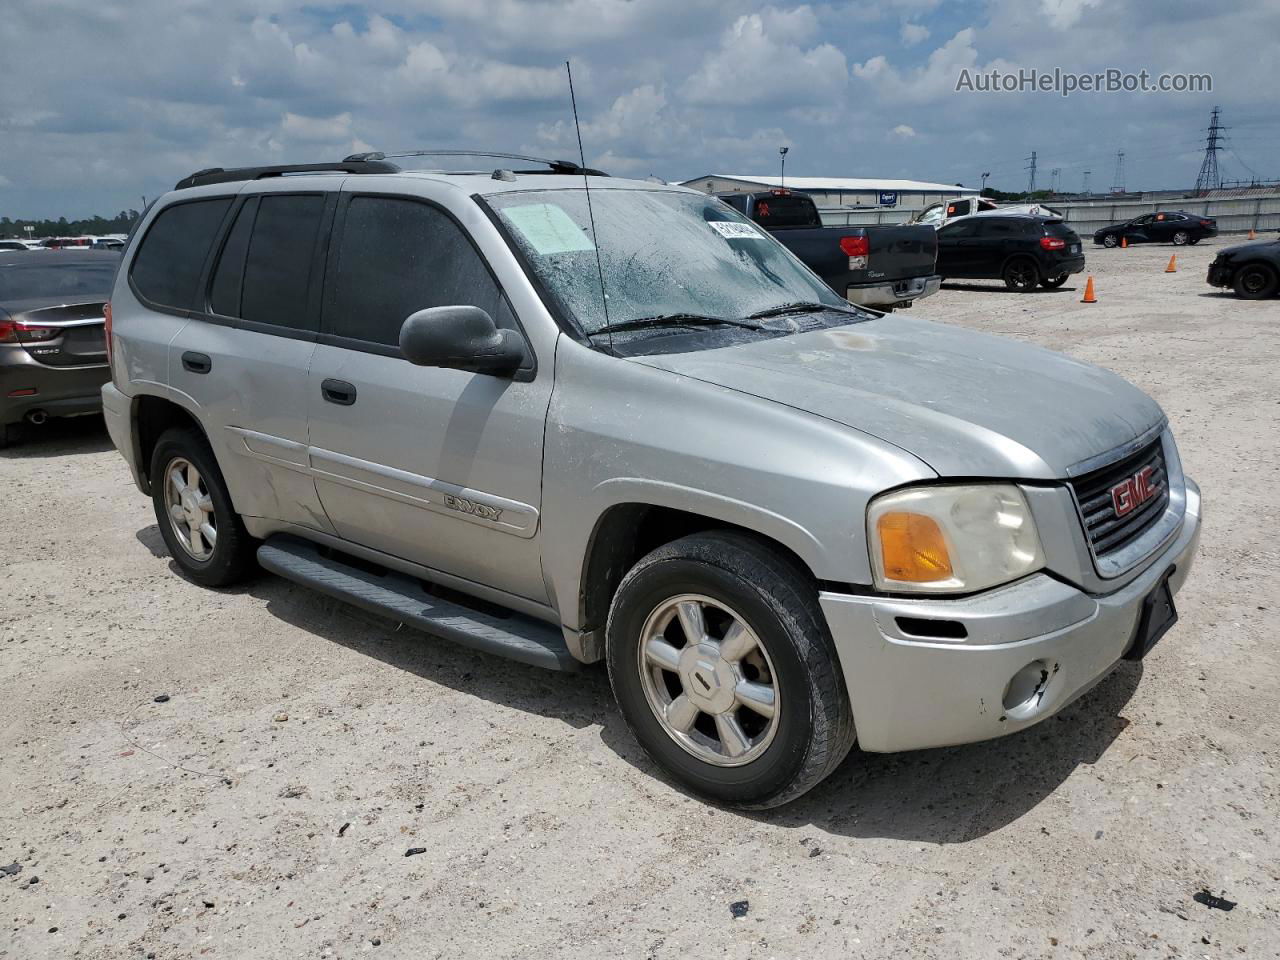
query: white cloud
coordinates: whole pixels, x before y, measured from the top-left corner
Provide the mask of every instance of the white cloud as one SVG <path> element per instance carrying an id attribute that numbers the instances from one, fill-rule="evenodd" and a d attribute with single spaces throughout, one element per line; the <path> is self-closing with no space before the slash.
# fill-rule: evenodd
<path id="1" fill-rule="evenodd" d="M 1087 9 L 1097 7 L 1101 4 L 1101 0 L 1041 0 L 1042 11 L 1051 26 L 1059 30 L 1066 30 L 1076 25 L 1080 20 Z"/>
<path id="2" fill-rule="evenodd" d="M 906 140 L 915 138 L 917 134 L 914 128 L 906 124 L 899 124 L 890 131 L 890 136 L 900 140 Z"/>
<path id="3" fill-rule="evenodd" d="M 900 37 L 904 45 L 909 46 L 913 46 L 925 40 L 930 36 L 930 32 L 928 28 L 920 24 L 911 22 L 907 22 L 902 24 L 900 32 Z"/>
<path id="4" fill-rule="evenodd" d="M 690 103 L 710 105 L 785 104 L 795 106 L 826 102 L 843 94 L 847 75 L 847 64 L 843 53 L 827 42 L 806 49 L 771 34 L 770 29 L 783 24 L 781 35 L 794 38 L 796 30 L 807 26 L 812 13 L 801 7 L 790 19 L 769 13 L 743 15 L 722 35 L 719 48 L 711 54 L 684 84 L 684 96 Z"/>

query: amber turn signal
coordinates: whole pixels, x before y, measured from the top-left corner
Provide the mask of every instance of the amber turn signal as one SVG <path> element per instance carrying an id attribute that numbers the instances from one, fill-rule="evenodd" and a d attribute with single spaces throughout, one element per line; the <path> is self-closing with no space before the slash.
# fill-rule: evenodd
<path id="1" fill-rule="evenodd" d="M 952 565 L 944 536 L 938 524 L 928 516 L 908 512 L 896 511 L 882 514 L 877 521 L 884 575 L 892 581 L 923 583 L 935 582 L 950 579 L 953 574 Z"/>

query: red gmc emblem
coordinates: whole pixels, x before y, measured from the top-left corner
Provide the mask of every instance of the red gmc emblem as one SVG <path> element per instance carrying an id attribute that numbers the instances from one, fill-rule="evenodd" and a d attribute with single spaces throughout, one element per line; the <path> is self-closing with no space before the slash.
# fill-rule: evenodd
<path id="1" fill-rule="evenodd" d="M 1125 516 L 1157 494 L 1159 490 L 1158 484 L 1153 484 L 1152 479 L 1155 470 L 1154 466 L 1148 466 L 1110 489 L 1115 514 L 1117 518 Z"/>

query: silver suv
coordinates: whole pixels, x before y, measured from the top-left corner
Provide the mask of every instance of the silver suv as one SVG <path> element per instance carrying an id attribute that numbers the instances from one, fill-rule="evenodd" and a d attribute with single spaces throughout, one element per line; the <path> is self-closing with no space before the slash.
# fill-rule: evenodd
<path id="1" fill-rule="evenodd" d="M 330 165 L 203 171 L 150 208 L 126 249 L 109 310 L 113 383 L 102 389 L 108 425 L 180 568 L 198 583 L 224 587 L 260 567 L 438 636 L 554 670 L 605 660 L 620 708 L 640 744 L 679 782 L 707 798 L 748 808 L 780 805 L 814 786 L 858 743 L 866 751 L 897 751 L 982 740 L 1020 730 L 1056 713 L 1126 658 L 1141 658 L 1176 619 L 1172 599 L 1189 572 L 1200 529 L 1200 502 L 1157 403 L 1112 373 L 1018 342 L 849 306 L 771 237 L 717 199 L 677 187 L 615 179 L 559 162 L 545 171 L 407 172 L 377 154 Z"/>

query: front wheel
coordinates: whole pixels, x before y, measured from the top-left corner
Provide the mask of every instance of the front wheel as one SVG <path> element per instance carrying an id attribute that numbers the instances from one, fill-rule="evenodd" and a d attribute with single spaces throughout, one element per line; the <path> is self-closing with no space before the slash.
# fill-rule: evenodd
<path id="1" fill-rule="evenodd" d="M 191 429 L 171 429 L 161 435 L 152 454 L 150 477 L 154 510 L 161 533 L 175 562 L 190 579 L 205 586 L 216 587 L 229 586 L 245 578 L 253 568 L 255 547 L 232 503 L 216 460 L 204 437 Z"/>
<path id="2" fill-rule="evenodd" d="M 651 758 L 684 786 L 709 799 L 742 808 L 766 809 L 795 799 L 826 777 L 846 755 L 854 742 L 852 715 L 834 646 L 817 601 L 816 583 L 794 562 L 745 534 L 713 532 L 688 536 L 658 548 L 639 561 L 624 578 L 614 598 L 607 625 L 607 658 L 612 689 L 628 726 Z"/>
<path id="3" fill-rule="evenodd" d="M 1064 273 L 1053 276 L 1044 278 L 1040 281 L 1042 286 L 1048 289 L 1055 289 L 1060 287 L 1065 283 L 1068 278 L 1069 274 Z"/>
<path id="4" fill-rule="evenodd" d="M 1039 271 L 1036 265 L 1032 260 L 1025 258 L 1015 258 L 1006 265 L 1003 271 L 1002 277 L 1005 284 L 1009 289 L 1024 292 L 1032 290 L 1036 287 L 1040 280 Z"/>
<path id="5" fill-rule="evenodd" d="M 1237 273 L 1233 282 L 1233 287 L 1237 296 L 1244 299 L 1257 300 L 1267 299 L 1275 295 L 1280 289 L 1280 276 L 1274 268 L 1262 263 L 1244 265 Z"/>
<path id="6" fill-rule="evenodd" d="M 1190 240 L 1190 234 L 1186 231 L 1181 231 L 1181 230 L 1174 233 L 1172 239 L 1173 244 L 1176 246 L 1186 245 Z"/>
<path id="7" fill-rule="evenodd" d="M 1119 241 L 1116 235 L 1112 234 L 1108 234 L 1103 237 L 1103 245 L 1109 248 L 1113 248 L 1118 245 Z"/>

